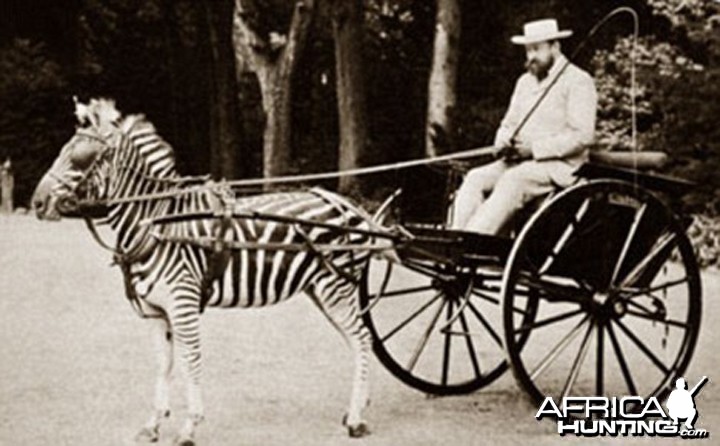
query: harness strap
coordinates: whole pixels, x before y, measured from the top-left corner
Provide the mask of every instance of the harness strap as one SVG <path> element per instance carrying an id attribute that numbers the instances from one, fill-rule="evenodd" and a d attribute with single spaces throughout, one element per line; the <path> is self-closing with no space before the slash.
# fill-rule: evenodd
<path id="1" fill-rule="evenodd" d="M 149 314 L 145 311 L 141 302 L 142 298 L 139 295 L 132 281 L 133 275 L 131 268 L 133 262 L 128 255 L 121 250 L 119 246 L 114 248 L 104 241 L 99 234 L 95 225 L 89 217 L 83 218 L 93 237 L 100 246 L 112 253 L 113 257 L 113 265 L 119 266 L 123 275 L 123 281 L 125 289 L 125 294 L 128 301 L 133 309 L 139 317 L 144 319 L 162 317 L 159 315 L 153 315 Z"/>
<path id="2" fill-rule="evenodd" d="M 119 251 L 112 247 L 102 239 L 97 230 L 95 225 L 89 217 L 83 217 L 84 222 L 85 222 L 87 227 L 91 233 L 93 237 L 100 246 L 109 251 L 113 254 L 114 260 L 117 255 L 123 255 Z"/>
<path id="3" fill-rule="evenodd" d="M 307 233 L 297 224 L 294 225 L 296 231 L 304 240 L 309 251 L 314 255 L 319 258 L 325 268 L 332 273 L 342 278 L 355 285 L 358 285 L 358 281 L 355 277 L 340 269 L 330 260 L 326 254 L 317 249 Z"/>
<path id="4" fill-rule="evenodd" d="M 219 198 L 223 207 L 221 218 L 216 220 L 214 226 L 215 235 L 208 259 L 208 267 L 206 272 L 201 281 L 200 312 L 203 313 L 205 308 L 213 293 L 214 282 L 222 277 L 222 273 L 226 265 L 229 258 L 229 253 L 226 247 L 226 242 L 225 237 L 230 227 L 233 216 L 233 204 L 231 200 L 226 199 L 223 195 L 218 193 Z"/>

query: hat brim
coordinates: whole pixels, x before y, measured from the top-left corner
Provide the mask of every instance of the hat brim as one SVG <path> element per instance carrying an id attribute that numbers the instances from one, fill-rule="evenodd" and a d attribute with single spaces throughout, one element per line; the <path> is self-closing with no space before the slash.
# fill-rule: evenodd
<path id="1" fill-rule="evenodd" d="M 548 35 L 541 36 L 527 37 L 523 35 L 517 35 L 511 37 L 511 43 L 518 45 L 525 45 L 547 41 L 568 38 L 574 33 L 570 30 L 561 30 L 556 33 Z"/>

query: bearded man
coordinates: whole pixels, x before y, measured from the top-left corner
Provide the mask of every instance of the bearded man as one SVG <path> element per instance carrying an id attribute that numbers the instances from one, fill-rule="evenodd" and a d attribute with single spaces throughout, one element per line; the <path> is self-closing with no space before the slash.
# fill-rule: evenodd
<path id="1" fill-rule="evenodd" d="M 496 235 L 518 210 L 535 198 L 547 194 L 558 187 L 567 187 L 575 181 L 574 172 L 588 157 L 587 145 L 593 140 L 596 116 L 597 94 L 593 79 L 589 74 L 573 64 L 562 54 L 560 40 L 573 35 L 571 30 L 559 30 L 556 19 L 544 19 L 524 24 L 524 34 L 512 37 L 511 42 L 525 47 L 527 72 L 518 79 L 507 111 L 497 131 L 494 144 L 503 158 L 470 171 L 457 193 L 453 211 L 452 227 L 492 235 Z M 545 96 L 538 105 L 538 99 Z"/>

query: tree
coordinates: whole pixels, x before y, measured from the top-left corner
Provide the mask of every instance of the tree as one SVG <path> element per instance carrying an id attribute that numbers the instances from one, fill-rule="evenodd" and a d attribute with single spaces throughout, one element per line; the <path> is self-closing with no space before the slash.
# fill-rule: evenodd
<path id="1" fill-rule="evenodd" d="M 265 177 L 274 177 L 288 172 L 291 152 L 291 108 L 294 91 L 293 84 L 293 76 L 304 48 L 313 18 L 315 6 L 314 0 L 299 0 L 295 2 L 289 29 L 286 34 L 266 30 L 260 21 L 265 18 L 259 11 L 259 2 L 252 0 L 236 0 L 235 5 L 233 35 L 238 79 L 246 71 L 254 72 L 257 77 L 262 96 L 263 108 L 266 118 L 263 146 L 263 172 Z"/>
<path id="2" fill-rule="evenodd" d="M 437 156 L 442 149 L 437 144 L 442 144 L 438 139 L 440 135 L 453 135 L 453 124 L 452 120 L 456 104 L 456 85 L 459 54 L 460 27 L 460 15 L 459 0 L 437 0 L 437 7 L 432 67 L 428 87 L 428 102 L 426 132 L 426 156 L 431 157 Z"/>
<path id="3" fill-rule="evenodd" d="M 206 11 L 209 47 L 211 57 L 208 69 L 211 82 L 210 94 L 211 162 L 211 169 L 214 177 L 233 178 L 237 176 L 237 169 L 236 160 L 240 157 L 238 153 L 240 148 L 238 133 L 238 107 L 237 98 L 238 94 L 234 55 L 232 44 L 232 28 L 233 0 L 204 0 L 204 6 Z"/>
<path id="4" fill-rule="evenodd" d="M 331 18 L 335 44 L 336 78 L 340 134 L 339 155 L 339 169 L 343 171 L 359 167 L 368 148 L 368 140 L 362 51 L 363 35 L 363 0 L 331 0 Z M 358 186 L 358 178 L 353 176 L 345 176 L 340 179 L 339 188 L 342 192 L 348 192 Z"/>

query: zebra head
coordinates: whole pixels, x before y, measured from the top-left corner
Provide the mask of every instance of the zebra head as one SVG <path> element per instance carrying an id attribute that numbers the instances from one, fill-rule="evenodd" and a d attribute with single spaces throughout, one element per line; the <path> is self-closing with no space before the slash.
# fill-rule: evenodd
<path id="1" fill-rule="evenodd" d="M 114 101 L 103 99 L 92 99 L 89 104 L 84 104 L 75 99 L 75 114 L 78 120 L 75 133 L 62 148 L 59 155 L 37 185 L 31 203 L 39 219 L 57 220 L 64 216 L 77 216 L 80 211 L 79 204 L 82 200 L 95 201 L 105 199 L 108 193 L 107 170 L 108 159 L 113 155 L 114 149 L 118 143 L 118 133 L 117 122 L 120 116 L 114 105 Z"/>

